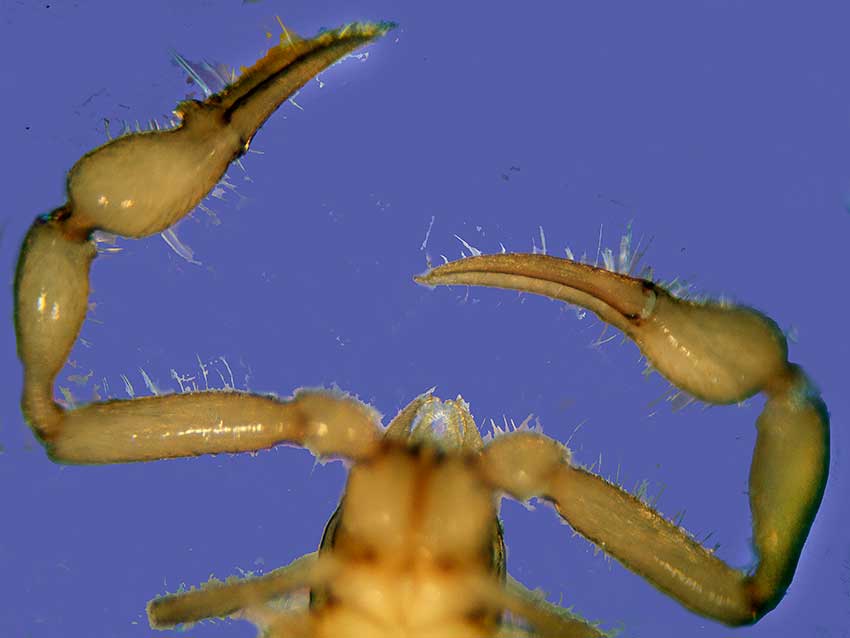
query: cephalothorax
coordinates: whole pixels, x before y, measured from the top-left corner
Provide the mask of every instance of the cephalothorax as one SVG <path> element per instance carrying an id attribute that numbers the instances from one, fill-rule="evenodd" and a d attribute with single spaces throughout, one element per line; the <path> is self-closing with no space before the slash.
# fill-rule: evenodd
<path id="1" fill-rule="evenodd" d="M 371 408 L 340 392 L 301 391 L 288 400 L 239 392 L 201 392 L 96 403 L 65 410 L 53 399 L 53 383 L 79 333 L 87 309 L 89 265 L 96 254 L 91 234 L 98 230 L 136 238 L 163 231 L 188 213 L 220 179 L 229 163 L 244 153 L 257 130 L 284 100 L 322 69 L 392 28 L 390 24 L 356 24 L 306 40 L 289 37 L 221 93 L 179 105 L 181 124 L 174 129 L 123 136 L 87 154 L 69 171 L 67 203 L 34 223 L 22 246 L 15 286 L 17 350 L 24 365 L 23 414 L 56 462 L 115 463 L 263 449 L 282 443 L 304 446 L 318 457 L 343 457 L 353 464 L 345 495 L 326 529 L 319 552 L 257 578 L 218 583 L 151 601 L 148 610 L 152 626 L 165 627 L 213 616 L 239 615 L 260 625 L 268 636 L 364 637 L 603 636 L 602 630 L 536 597 L 505 573 L 503 540 L 496 507 L 497 495 L 547 499 L 576 531 L 696 613 L 733 625 L 752 623 L 776 606 L 792 579 L 803 544 L 821 500 L 827 472 L 829 440 L 826 409 L 798 366 L 788 363 L 786 341 L 772 320 L 749 308 L 679 299 L 651 282 L 547 255 L 508 254 L 472 257 L 440 266 L 417 278 L 424 285 L 483 285 L 533 292 L 587 308 L 634 340 L 654 369 L 692 396 L 710 403 L 733 404 L 762 391 L 767 395 L 750 472 L 750 501 L 758 566 L 749 574 L 731 568 L 644 502 L 571 461 L 565 446 L 534 431 L 510 432 L 484 444 L 463 400 L 442 402 L 428 392 L 410 402 L 385 430 Z M 292 609 L 273 604 L 294 591 L 310 590 L 310 604 Z"/>

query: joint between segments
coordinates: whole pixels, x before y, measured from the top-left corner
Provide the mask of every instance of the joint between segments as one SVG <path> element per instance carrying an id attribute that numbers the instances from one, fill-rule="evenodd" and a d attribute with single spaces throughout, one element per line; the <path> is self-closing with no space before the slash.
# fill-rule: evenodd
<path id="1" fill-rule="evenodd" d="M 657 294 L 653 286 L 646 286 L 644 290 L 648 293 L 643 307 L 641 310 L 639 317 L 643 320 L 648 319 L 653 314 L 657 301 Z"/>

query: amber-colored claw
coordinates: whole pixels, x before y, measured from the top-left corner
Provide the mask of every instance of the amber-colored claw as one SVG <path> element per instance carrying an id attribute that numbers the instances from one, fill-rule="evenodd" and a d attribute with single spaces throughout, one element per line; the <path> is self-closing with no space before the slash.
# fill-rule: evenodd
<path id="1" fill-rule="evenodd" d="M 231 162 L 244 153 L 253 136 L 275 110 L 296 91 L 318 73 L 354 50 L 386 33 L 393 23 L 366 23 L 351 25 L 304 40 L 295 38 L 270 49 L 266 56 L 244 72 L 234 84 L 203 102 L 182 102 L 174 112 L 183 120 L 177 128 L 120 137 L 86 154 L 70 171 L 68 177 L 69 217 L 66 232 L 82 239 L 96 229 L 128 237 L 142 237 L 163 231 L 191 211 L 221 178 Z"/>
<path id="2" fill-rule="evenodd" d="M 440 266 L 417 278 L 417 282 L 428 285 L 469 284 L 513 289 L 540 294 L 586 308 L 625 333 L 635 342 L 652 365 L 673 384 L 700 399 L 721 404 L 738 402 L 764 389 L 785 366 L 787 349 L 785 339 L 771 319 L 749 308 L 709 303 L 697 303 L 674 297 L 653 283 L 573 261 L 537 254 L 499 254 L 466 258 Z"/>
<path id="3" fill-rule="evenodd" d="M 242 140 L 247 143 L 266 120 L 281 104 L 317 74 L 356 49 L 385 34 L 396 25 L 391 22 L 355 23 L 334 31 L 328 31 L 310 39 L 302 39 L 289 33 L 282 37 L 283 46 L 273 48 L 236 81 L 218 96 L 212 96 L 206 103 L 221 109 L 223 119 L 238 132 Z"/>

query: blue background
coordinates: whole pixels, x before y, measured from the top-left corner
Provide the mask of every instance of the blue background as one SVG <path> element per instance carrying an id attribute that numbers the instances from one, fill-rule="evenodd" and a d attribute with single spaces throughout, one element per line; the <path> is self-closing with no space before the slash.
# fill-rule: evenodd
<path id="1" fill-rule="evenodd" d="M 491 290 L 423 289 L 410 281 L 432 258 L 461 256 L 456 234 L 483 251 L 540 248 L 542 226 L 550 254 L 596 254 L 598 240 L 614 249 L 631 219 L 636 239 L 653 240 L 644 261 L 662 279 L 685 278 L 696 293 L 728 297 L 764 310 L 798 338 L 790 353 L 817 381 L 832 413 L 833 454 L 826 496 L 786 600 L 755 627 L 734 630 L 695 616 L 572 535 L 549 508 L 503 504 L 511 571 L 516 577 L 629 637 L 850 636 L 850 557 L 847 460 L 847 260 L 850 178 L 850 45 L 843 3 L 709 2 L 404 2 L 361 0 L 354 2 L 4 2 L 0 14 L 3 153 L 0 257 L 7 291 L 2 297 L 0 436 L 0 636 L 151 636 L 143 610 L 151 596 L 241 570 L 271 569 L 315 548 L 344 482 L 342 464 L 316 466 L 307 452 L 286 448 L 258 454 L 106 467 L 64 467 L 51 464 L 22 422 L 18 409 L 20 377 L 11 324 L 11 287 L 17 249 L 32 218 L 64 202 L 64 174 L 80 155 L 105 141 L 104 117 L 116 133 L 121 122 L 164 117 L 192 88 L 168 56 L 172 47 L 190 59 L 249 66 L 279 33 L 275 14 L 302 35 L 357 19 L 393 19 L 401 26 L 369 50 L 368 60 L 346 60 L 311 83 L 264 126 L 243 164 L 228 171 L 236 191 L 205 202 L 219 220 L 197 210 L 176 229 L 201 265 L 187 263 L 158 238 L 119 242 L 122 252 L 97 258 L 92 270 L 92 311 L 59 382 L 84 401 L 105 378 L 113 396 L 125 396 L 121 374 L 146 395 L 141 368 L 165 391 L 178 389 L 170 371 L 200 379 L 199 360 L 209 367 L 209 385 L 220 388 L 230 366 L 236 388 L 287 395 L 297 387 L 338 384 L 390 415 L 432 385 L 446 399 L 462 393 L 480 424 L 537 415 L 549 435 L 570 443 L 576 458 L 633 487 L 645 480 L 668 517 L 686 509 L 684 524 L 737 567 L 752 564 L 746 481 L 760 399 L 741 407 L 672 409 L 666 381 L 644 377 L 636 348 L 619 337 L 596 347 L 601 324 L 548 300 Z M 245 623 L 218 621 L 193 628 L 195 637 L 248 637 L 254 630 Z M 93 371 L 84 387 L 67 378 Z"/>

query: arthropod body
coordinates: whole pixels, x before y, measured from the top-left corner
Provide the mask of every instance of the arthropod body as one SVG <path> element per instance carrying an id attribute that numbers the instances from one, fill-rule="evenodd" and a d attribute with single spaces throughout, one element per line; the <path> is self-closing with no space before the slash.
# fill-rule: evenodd
<path id="1" fill-rule="evenodd" d="M 77 463 L 127 462 L 264 449 L 279 444 L 303 445 L 319 458 L 342 457 L 353 463 L 347 489 L 317 552 L 258 578 L 219 583 L 153 600 L 148 609 L 152 625 L 165 627 L 213 616 L 235 615 L 256 622 L 268 636 L 458 638 L 504 635 L 601 637 L 602 629 L 540 599 L 506 574 L 497 500 L 503 493 L 520 500 L 547 499 L 574 530 L 694 612 L 734 626 L 754 622 L 778 604 L 793 575 L 805 538 L 820 503 L 827 471 L 829 437 L 826 410 L 800 368 L 788 362 L 786 341 L 772 320 L 750 308 L 681 299 L 654 283 L 574 261 L 537 254 L 482 255 L 442 265 L 416 278 L 423 286 L 484 285 L 536 293 L 586 308 L 633 339 L 651 365 L 677 386 L 708 403 L 730 404 L 763 392 L 768 400 L 760 418 L 749 486 L 758 567 L 750 573 L 734 570 L 639 498 L 573 462 L 566 447 L 536 431 L 511 432 L 484 444 L 463 400 L 441 402 L 429 392 L 413 400 L 384 430 L 373 410 L 351 396 L 329 391 L 303 391 L 287 399 L 241 392 L 203 392 L 94 403 L 71 409 L 54 401 L 53 384 L 78 334 L 86 312 L 89 266 L 96 253 L 90 236 L 97 229 L 137 238 L 164 230 L 188 213 L 214 185 L 275 109 L 316 73 L 349 52 L 386 33 L 390 24 L 357 24 L 307 40 L 289 39 L 244 73 L 233 85 L 201 102 L 184 102 L 177 108 L 183 122 L 177 129 L 122 137 L 85 155 L 70 171 L 67 203 L 34 223 L 21 250 L 15 288 L 17 349 L 24 366 L 23 414 L 54 460 Z M 308 607 L 282 610 L 275 601 L 303 588 L 311 591 Z"/>

